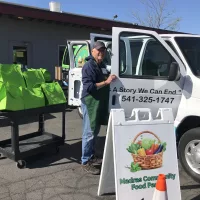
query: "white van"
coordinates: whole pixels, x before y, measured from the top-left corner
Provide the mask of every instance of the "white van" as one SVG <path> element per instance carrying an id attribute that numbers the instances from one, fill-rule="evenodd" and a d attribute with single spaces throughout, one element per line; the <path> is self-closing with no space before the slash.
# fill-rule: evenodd
<path id="1" fill-rule="evenodd" d="M 182 165 L 186 172 L 195 180 L 200 182 L 200 90 L 200 62 L 200 36 L 196 35 L 182 34 L 172 34 L 158 35 L 155 31 L 121 28 L 114 27 L 112 31 L 112 36 L 91 34 L 91 41 L 68 41 L 68 48 L 70 57 L 69 88 L 68 104 L 74 106 L 80 106 L 81 88 L 82 88 L 81 79 L 81 68 L 76 66 L 72 48 L 74 44 L 78 44 L 87 45 L 88 49 L 88 56 L 90 53 L 90 46 L 94 41 L 99 40 L 104 41 L 107 47 L 107 52 L 106 61 L 108 69 L 119 78 L 110 86 L 110 108 L 121 108 L 125 109 L 126 117 L 130 117 L 132 108 L 151 108 L 154 118 L 159 108 L 172 108 L 175 120 L 175 125 L 177 138 L 179 158 Z"/>

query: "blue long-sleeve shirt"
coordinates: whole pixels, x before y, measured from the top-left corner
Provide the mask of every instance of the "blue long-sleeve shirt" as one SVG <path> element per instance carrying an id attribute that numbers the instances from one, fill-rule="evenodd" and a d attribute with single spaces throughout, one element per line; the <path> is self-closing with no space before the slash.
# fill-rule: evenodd
<path id="1" fill-rule="evenodd" d="M 82 97 L 80 98 L 83 98 L 88 95 L 91 94 L 97 90 L 96 83 L 97 83 L 101 82 L 105 80 L 104 75 L 102 71 L 102 67 L 103 68 L 105 72 L 106 68 L 106 67 L 102 62 L 101 64 L 97 64 L 95 60 L 92 56 L 90 56 L 86 58 L 86 62 L 87 61 L 84 65 L 82 69 L 82 85 L 83 83 Z"/>

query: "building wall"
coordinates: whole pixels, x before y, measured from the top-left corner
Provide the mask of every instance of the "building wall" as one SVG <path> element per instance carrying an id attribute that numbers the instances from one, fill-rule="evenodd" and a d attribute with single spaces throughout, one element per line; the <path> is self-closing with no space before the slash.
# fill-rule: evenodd
<path id="1" fill-rule="evenodd" d="M 29 67 L 36 68 L 47 68 L 51 73 L 54 77 L 54 68 L 58 63 L 58 45 L 66 45 L 66 40 L 85 40 L 89 39 L 89 34 L 92 32 L 106 34 L 112 34 L 109 32 L 99 30 L 99 31 L 87 28 L 80 28 L 61 25 L 54 24 L 45 22 L 32 21 L 24 20 L 16 20 L 5 17 L 0 17 L 0 25 L 1 29 L 0 34 L 0 63 L 12 63 L 12 44 L 28 44 L 28 47 L 30 47 L 30 53 L 29 57 L 31 62 Z"/>

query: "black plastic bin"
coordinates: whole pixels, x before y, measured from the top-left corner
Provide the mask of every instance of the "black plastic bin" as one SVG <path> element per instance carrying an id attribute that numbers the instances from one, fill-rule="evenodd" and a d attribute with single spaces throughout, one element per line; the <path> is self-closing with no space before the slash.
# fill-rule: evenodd
<path id="1" fill-rule="evenodd" d="M 0 141 L 0 153 L 4 156 L 13 160 L 17 163 L 17 168 L 25 168 L 26 164 L 25 158 L 48 150 L 54 148 L 58 151 L 59 150 L 59 146 L 64 145 L 65 139 L 65 114 L 66 104 L 59 104 L 37 108 L 25 110 L 8 112 L 4 111 L 0 111 L 0 116 L 8 117 L 11 122 L 11 139 Z M 44 125 L 45 121 L 44 120 L 44 115 L 51 113 L 57 113 L 62 112 L 62 136 L 59 136 L 52 133 L 45 132 Z M 27 117 L 29 116 L 38 116 L 38 120 L 39 126 L 38 131 L 21 136 L 19 136 L 19 120 L 23 117 Z"/>

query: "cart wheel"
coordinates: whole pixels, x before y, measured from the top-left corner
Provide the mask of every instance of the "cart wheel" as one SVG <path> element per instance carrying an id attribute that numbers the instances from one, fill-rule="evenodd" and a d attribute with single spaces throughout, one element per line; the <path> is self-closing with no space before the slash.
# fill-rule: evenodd
<path id="1" fill-rule="evenodd" d="M 19 160 L 16 164 L 19 169 L 22 169 L 26 167 L 26 161 L 22 160 Z"/>
<path id="2" fill-rule="evenodd" d="M 60 149 L 57 145 L 56 149 L 56 153 L 59 153 L 60 151 Z"/>
<path id="3" fill-rule="evenodd" d="M 1 152 L 0 155 L 0 159 L 5 159 L 6 158 Z"/>

